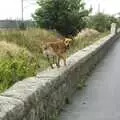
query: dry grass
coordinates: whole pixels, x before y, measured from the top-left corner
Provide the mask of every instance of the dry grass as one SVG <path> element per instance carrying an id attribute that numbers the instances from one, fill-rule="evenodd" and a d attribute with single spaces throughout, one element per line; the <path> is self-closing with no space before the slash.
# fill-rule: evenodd
<path id="1" fill-rule="evenodd" d="M 74 39 L 74 42 L 71 48 L 68 52 L 68 55 L 70 55 L 78 51 L 79 50 L 84 48 L 91 44 L 92 44 L 97 41 L 101 38 L 109 34 L 109 32 L 104 33 L 100 33 L 95 30 L 91 29 L 86 29 L 84 30 L 79 33 L 78 34 Z"/>
<path id="2" fill-rule="evenodd" d="M 40 51 L 41 53 L 40 45 L 41 47 L 41 42 L 44 41 L 44 42 L 47 41 L 54 41 L 60 37 L 60 35 L 54 32 L 45 30 L 43 29 L 29 29 L 25 31 L 14 30 L 10 31 L 10 30 L 2 32 L 0 32 L 0 40 L 4 40 L 3 39 L 6 41 L 15 43 L 20 46 L 25 47 L 30 51 L 35 54 L 37 54 L 38 52 L 38 55 Z"/>
<path id="3" fill-rule="evenodd" d="M 10 43 L 5 41 L 0 41 L 0 58 L 3 59 L 4 57 L 4 59 L 11 56 L 11 57 L 15 57 L 19 55 L 23 50 L 25 54 L 29 56 L 32 56 L 30 52 L 25 48 L 23 48 L 14 43 Z"/>
<path id="4" fill-rule="evenodd" d="M 96 36 L 100 34 L 99 32 L 93 29 L 86 28 L 84 29 L 80 32 L 79 32 L 75 38 L 76 39 L 83 39 L 87 37 Z"/>

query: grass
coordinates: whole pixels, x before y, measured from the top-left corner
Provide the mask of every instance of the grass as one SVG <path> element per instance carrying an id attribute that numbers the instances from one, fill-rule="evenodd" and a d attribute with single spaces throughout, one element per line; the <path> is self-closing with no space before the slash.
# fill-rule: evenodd
<path id="1" fill-rule="evenodd" d="M 48 31 L 43 29 L 29 29 L 25 31 L 13 30 L 0 31 L 0 92 L 2 92 L 8 88 L 16 82 L 30 76 L 34 76 L 39 70 L 39 72 L 45 69 L 49 66 L 46 58 L 42 55 L 41 50 L 41 42 L 52 41 L 54 41 L 59 38 L 62 38 L 62 36 L 57 33 L 52 31 Z M 99 34 L 91 34 L 90 36 L 86 36 L 81 38 L 79 37 L 75 37 L 75 39 L 71 48 L 68 52 L 68 56 L 81 49 L 91 44 L 108 34 L 109 33 L 101 33 Z"/>
<path id="2" fill-rule="evenodd" d="M 101 38 L 109 34 L 109 32 L 105 32 L 107 33 L 101 33 L 97 35 L 92 35 L 89 37 L 90 36 L 86 36 L 82 38 L 75 38 L 75 40 L 71 48 L 68 52 L 68 55 L 70 55 L 78 51 L 79 50 L 84 48 L 92 44 L 97 41 Z"/>

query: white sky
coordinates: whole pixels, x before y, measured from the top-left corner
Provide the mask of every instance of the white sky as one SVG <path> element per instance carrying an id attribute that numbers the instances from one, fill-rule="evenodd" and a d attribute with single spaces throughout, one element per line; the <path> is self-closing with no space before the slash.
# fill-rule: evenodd
<path id="1" fill-rule="evenodd" d="M 98 6 L 100 6 L 100 11 L 108 14 L 112 14 L 110 15 L 120 12 L 120 0 L 85 0 L 87 4 L 87 7 L 90 7 L 92 4 L 93 11 L 95 14 L 98 10 Z"/>
<path id="2" fill-rule="evenodd" d="M 0 19 L 21 19 L 21 0 L 0 0 Z M 31 19 L 31 14 L 34 13 L 35 10 L 37 6 L 35 3 L 36 3 L 36 0 L 23 0 L 24 2 L 24 19 Z"/>
<path id="3" fill-rule="evenodd" d="M 21 0 L 0 0 L 0 19 L 20 19 L 21 17 Z M 105 12 L 106 13 L 112 14 L 120 12 L 120 0 L 85 0 L 85 1 L 87 5 L 85 5 L 89 8 L 92 4 L 94 14 L 97 10 L 98 12 L 98 4 L 100 4 L 100 10 Z M 34 13 L 35 10 L 37 6 L 35 3 L 36 0 L 24 0 L 24 8 L 25 6 L 24 13 L 24 19 L 31 19 L 31 14 Z"/>

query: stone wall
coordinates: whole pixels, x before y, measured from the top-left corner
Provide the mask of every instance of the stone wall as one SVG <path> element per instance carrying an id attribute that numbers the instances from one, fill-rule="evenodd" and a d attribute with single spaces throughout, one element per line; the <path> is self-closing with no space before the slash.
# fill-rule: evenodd
<path id="1" fill-rule="evenodd" d="M 84 78 L 94 67 L 107 52 L 120 35 L 120 34 L 114 35 L 116 34 L 110 34 L 95 43 L 79 51 L 71 56 L 67 59 L 67 65 L 66 67 L 62 67 L 58 69 L 48 69 L 40 73 L 36 76 L 34 77 L 28 78 L 15 84 L 10 88 L 8 90 L 1 94 L 0 99 L 0 120 L 54 120 L 55 116 L 60 112 L 65 104 L 68 103 L 73 94 L 76 90 L 78 86 Z"/>

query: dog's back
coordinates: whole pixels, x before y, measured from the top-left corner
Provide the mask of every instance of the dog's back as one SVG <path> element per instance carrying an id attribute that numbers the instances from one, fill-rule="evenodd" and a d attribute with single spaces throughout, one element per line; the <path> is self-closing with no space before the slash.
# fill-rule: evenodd
<path id="1" fill-rule="evenodd" d="M 59 40 L 61 41 L 53 42 L 49 43 L 49 47 L 51 47 L 54 51 L 56 54 L 61 54 L 66 52 L 66 47 L 63 40 Z"/>

